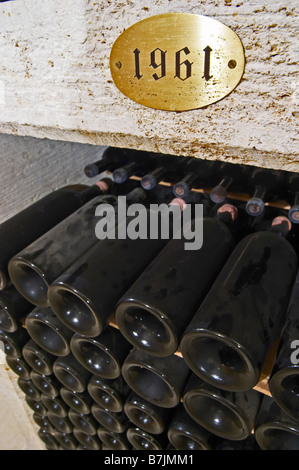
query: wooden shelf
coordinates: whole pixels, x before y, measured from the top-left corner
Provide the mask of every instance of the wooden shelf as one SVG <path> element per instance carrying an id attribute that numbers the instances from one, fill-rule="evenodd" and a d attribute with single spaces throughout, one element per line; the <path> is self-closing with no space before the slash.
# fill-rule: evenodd
<path id="1" fill-rule="evenodd" d="M 271 201 L 265 202 L 265 206 L 269 207 L 273 207 L 284 210 L 288 211 L 291 207 L 287 201 L 281 200 Z M 251 196 L 245 193 L 235 193 L 227 192 L 227 198 L 230 199 L 246 202 L 250 200 Z M 213 188 L 192 188 L 192 193 L 210 194 Z M 173 187 L 175 184 L 163 181 L 159 181 L 159 185 L 169 187 Z M 135 176 L 130 176 L 130 180 L 141 181 L 141 177 Z M 110 171 L 106 173 L 111 174 Z"/>

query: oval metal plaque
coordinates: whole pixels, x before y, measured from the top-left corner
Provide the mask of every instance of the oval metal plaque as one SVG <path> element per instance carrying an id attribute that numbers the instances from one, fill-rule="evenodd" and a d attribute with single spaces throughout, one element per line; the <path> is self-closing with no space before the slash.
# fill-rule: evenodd
<path id="1" fill-rule="evenodd" d="M 217 20 L 204 16 L 185 13 L 168 13 L 147 18 L 131 26 L 118 37 L 112 48 L 110 58 L 110 69 L 113 80 L 118 89 L 127 97 L 138 103 L 151 108 L 172 111 L 184 111 L 203 107 L 220 100 L 226 96 L 237 86 L 241 79 L 244 71 L 245 59 L 243 46 L 237 34 L 228 27 Z"/>

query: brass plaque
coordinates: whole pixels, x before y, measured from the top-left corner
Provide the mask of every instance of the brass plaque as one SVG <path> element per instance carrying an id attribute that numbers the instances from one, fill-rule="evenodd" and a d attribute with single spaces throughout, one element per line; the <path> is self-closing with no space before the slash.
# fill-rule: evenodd
<path id="1" fill-rule="evenodd" d="M 245 60 L 243 45 L 235 32 L 219 21 L 209 17 L 184 13 L 167 13 L 147 18 L 131 26 L 118 37 L 112 47 L 110 58 L 110 69 L 113 80 L 118 89 L 127 97 L 138 103 L 151 108 L 172 111 L 184 111 L 200 108 L 220 100 L 226 96 L 238 85 L 244 72 Z"/>

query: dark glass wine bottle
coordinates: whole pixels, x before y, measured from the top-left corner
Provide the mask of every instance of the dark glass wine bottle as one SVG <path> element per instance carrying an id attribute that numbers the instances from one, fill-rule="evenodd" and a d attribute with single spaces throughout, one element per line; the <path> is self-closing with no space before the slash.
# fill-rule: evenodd
<path id="1" fill-rule="evenodd" d="M 256 217 L 264 213 L 265 206 L 265 202 L 267 202 L 280 193 L 282 184 L 282 173 L 278 171 L 274 171 L 260 168 L 253 170 L 250 177 L 250 185 L 252 189 L 252 195 L 248 201 L 246 205 L 246 210 L 249 215 Z"/>
<path id="2" fill-rule="evenodd" d="M 124 362 L 122 369 L 122 374 L 127 383 L 135 393 L 149 402 L 157 406 L 167 408 L 174 408 L 179 402 L 190 371 L 184 360 L 176 355 L 163 358 L 152 356 L 140 350 L 133 349 Z"/>
<path id="3" fill-rule="evenodd" d="M 56 439 L 51 433 L 46 430 L 41 428 L 41 429 L 38 430 L 38 436 L 40 439 L 45 445 L 47 450 L 59 450 L 59 443 Z"/>
<path id="4" fill-rule="evenodd" d="M 66 356 L 70 354 L 70 341 L 73 335 L 73 331 L 68 328 L 59 320 L 50 307 L 43 308 L 36 308 L 26 317 L 25 324 L 29 334 L 36 344 L 49 353 L 56 356 Z"/>
<path id="5" fill-rule="evenodd" d="M 43 401 L 35 400 L 29 396 L 25 396 L 25 401 L 29 407 L 30 407 L 33 412 L 43 417 L 47 415 L 47 409 L 43 403 L 41 402 Z"/>
<path id="6" fill-rule="evenodd" d="M 51 375 L 53 372 L 53 363 L 56 359 L 55 355 L 49 353 L 39 346 L 31 338 L 24 346 L 22 350 L 23 356 L 27 362 L 32 368 L 34 370 L 39 373 L 43 375 Z"/>
<path id="7" fill-rule="evenodd" d="M 57 431 L 54 432 L 54 437 L 59 443 L 62 448 L 62 449 L 71 451 L 76 450 L 79 444 L 78 440 L 76 438 L 73 434 L 74 433 L 64 433 L 57 430 Z"/>
<path id="8" fill-rule="evenodd" d="M 161 237 L 153 238 L 149 237 L 149 233 L 150 211 L 145 211 L 146 237 L 135 238 L 130 236 L 129 224 L 136 221 L 129 216 L 117 226 L 117 234 L 115 239 L 105 238 L 86 252 L 50 286 L 48 293 L 50 304 L 58 317 L 71 329 L 77 333 L 91 337 L 98 336 L 107 324 L 114 313 L 116 304 L 119 299 L 158 253 L 168 241 Z"/>
<path id="9" fill-rule="evenodd" d="M 89 394 L 97 404 L 110 411 L 115 412 L 120 412 L 123 410 L 125 402 L 130 390 L 129 386 L 126 383 L 121 375 L 115 379 L 105 379 L 94 374 L 88 383 L 87 388 Z"/>
<path id="10" fill-rule="evenodd" d="M 31 372 L 31 368 L 30 367 L 22 356 L 17 358 L 6 356 L 6 360 L 7 364 L 12 371 L 17 375 L 25 380 L 30 380 L 31 376 L 30 377 Z"/>
<path id="11" fill-rule="evenodd" d="M 23 379 L 24 378 L 19 377 L 17 381 L 18 387 L 22 390 L 25 395 L 33 399 L 33 400 L 40 401 L 41 399 L 41 393 L 39 389 L 35 386 L 31 379 L 27 380 Z"/>
<path id="12" fill-rule="evenodd" d="M 73 336 L 70 344 L 72 353 L 79 363 L 91 373 L 107 379 L 114 379 L 120 376 L 122 365 L 128 354 L 131 348 L 130 344 L 116 328 L 109 326 L 95 338 L 90 338 L 83 335 L 75 334 Z"/>
<path id="13" fill-rule="evenodd" d="M 252 450 L 256 451 L 261 449 L 256 441 L 254 434 L 249 435 L 246 439 L 239 441 L 233 441 L 228 439 L 214 438 L 213 443 L 212 450 L 218 450 L 222 451 L 229 450 L 247 451 Z"/>
<path id="14" fill-rule="evenodd" d="M 31 338 L 26 330 L 26 329 L 19 325 L 18 329 L 12 333 L 8 333 L 5 331 L 0 329 L 0 340 L 4 346 L 4 353 L 8 356 L 12 358 L 17 358 L 22 357 L 22 351 L 23 347 L 27 342 Z"/>
<path id="15" fill-rule="evenodd" d="M 36 424 L 42 429 L 52 434 L 54 433 L 54 427 L 47 416 L 40 416 L 39 414 L 35 413 L 33 413 L 33 419 Z"/>
<path id="16" fill-rule="evenodd" d="M 299 450 L 299 426 L 298 419 L 294 419 L 288 414 L 283 411 L 277 404 L 271 396 L 264 395 L 260 410 L 257 419 L 254 431 L 255 439 L 262 450 Z"/>
<path id="17" fill-rule="evenodd" d="M 139 169 L 139 166 L 137 162 L 132 161 L 121 167 L 115 169 L 112 174 L 113 181 L 118 184 L 121 184 L 125 182 L 131 176 L 137 173 Z"/>
<path id="18" fill-rule="evenodd" d="M 56 397 L 59 395 L 61 386 L 60 382 L 58 381 L 54 375 L 55 374 L 49 375 L 43 375 L 33 370 L 32 369 L 30 376 L 32 381 L 37 388 L 45 395 L 52 397 Z"/>
<path id="19" fill-rule="evenodd" d="M 167 169 L 163 166 L 159 166 L 151 171 L 151 172 L 143 176 L 140 183 L 143 189 L 149 191 L 153 190 L 157 185 L 163 178 L 167 173 Z"/>
<path id="20" fill-rule="evenodd" d="M 299 223 L 299 175 L 298 173 L 295 173 L 291 174 L 288 180 L 288 195 L 287 197 L 291 206 L 288 213 L 288 217 L 289 217 L 292 223 L 297 224 Z"/>
<path id="21" fill-rule="evenodd" d="M 126 164 L 128 160 L 128 156 L 126 150 L 121 148 L 107 147 L 104 151 L 100 160 L 96 161 L 85 166 L 84 171 L 87 177 L 91 178 L 96 176 L 106 171 L 112 171 L 117 168 L 122 164 Z"/>
<path id="22" fill-rule="evenodd" d="M 279 335 L 286 313 L 291 290 L 297 271 L 297 256 L 291 244 L 284 238 L 289 221 L 282 218 L 279 224 L 274 219 L 271 230 L 253 233 L 243 238 L 238 244 L 224 266 L 210 290 L 189 324 L 181 341 L 181 349 L 184 360 L 193 372 L 205 381 L 221 389 L 233 391 L 247 391 L 257 384 L 269 350 L 275 340 Z"/>
<path id="23" fill-rule="evenodd" d="M 237 164 L 219 163 L 216 174 L 218 179 L 215 185 L 211 190 L 209 195 L 212 202 L 219 204 L 224 203 L 227 199 L 229 190 L 234 191 L 240 191 L 241 187 L 244 191 L 245 182 L 248 176 L 248 166 Z"/>
<path id="24" fill-rule="evenodd" d="M 88 382 L 91 376 L 91 373 L 77 361 L 73 354 L 69 354 L 68 356 L 64 357 L 58 357 L 55 361 L 53 365 L 53 372 L 56 377 L 61 383 L 63 385 L 71 390 L 78 392 L 83 392 L 86 388 Z"/>
<path id="25" fill-rule="evenodd" d="M 254 427 L 256 419 L 260 406 L 262 398 L 262 394 L 252 389 L 245 392 L 232 392 L 219 389 L 203 381 L 194 374 L 192 374 L 184 391 L 183 400 L 183 404 L 187 412 L 193 420 L 213 434 L 222 438 L 232 440 L 242 440 L 247 438 Z"/>
<path id="26" fill-rule="evenodd" d="M 152 355 L 163 357 L 173 354 L 177 349 L 183 333 L 223 266 L 234 246 L 234 239 L 229 227 L 238 212 L 236 206 L 226 205 L 226 211 L 220 210 L 215 218 L 209 217 L 203 218 L 199 228 L 195 227 L 197 231 L 201 230 L 202 244 L 197 250 L 186 249 L 186 238 L 171 239 L 119 301 L 115 313 L 116 322 L 121 332 L 132 345 L 147 352 Z M 190 227 L 193 233 L 195 224 L 193 220 Z"/>
<path id="27" fill-rule="evenodd" d="M 191 451 L 204 450 L 211 450 L 211 440 L 213 436 L 209 431 L 202 427 L 192 419 L 185 409 L 181 402 L 175 410 L 171 423 L 169 425 L 167 433 L 169 441 L 176 450 L 187 450 Z"/>
<path id="28" fill-rule="evenodd" d="M 74 427 L 89 435 L 95 435 L 97 432 L 98 427 L 99 427 L 97 422 L 91 414 L 86 415 L 75 411 L 72 409 L 70 409 L 68 415 L 69 418 Z"/>
<path id="29" fill-rule="evenodd" d="M 207 186 L 208 182 L 214 173 L 217 162 L 207 161 L 196 158 L 186 158 L 185 162 L 182 164 L 184 173 L 184 175 L 179 181 L 174 184 L 173 189 L 173 194 L 177 197 L 184 198 L 188 196 L 193 187 L 198 186 L 203 187 Z"/>
<path id="30" fill-rule="evenodd" d="M 60 417 L 64 417 L 68 416 L 69 407 L 61 397 L 60 395 L 55 397 L 51 397 L 47 395 L 43 394 L 41 396 L 41 401 L 48 411 L 50 411 Z"/>
<path id="31" fill-rule="evenodd" d="M 172 417 L 173 412 L 173 408 L 162 408 L 152 404 L 142 398 L 133 392 L 131 392 L 126 401 L 124 406 L 124 410 L 129 420 L 139 428 L 151 434 L 159 434 L 163 433 L 168 426 Z"/>
<path id="32" fill-rule="evenodd" d="M 74 436 L 77 440 L 79 442 L 89 450 L 93 451 L 100 450 L 101 450 L 101 443 L 97 435 L 91 435 L 87 434 L 81 430 L 76 428 L 74 428 L 73 432 Z"/>
<path id="33" fill-rule="evenodd" d="M 160 435 L 156 435 L 154 436 L 146 432 L 139 428 L 135 427 L 130 427 L 127 431 L 126 435 L 128 440 L 135 450 L 152 451 L 157 451 L 164 450 L 168 442 L 167 440 L 167 436 L 165 433 Z"/>
<path id="34" fill-rule="evenodd" d="M 271 395 L 279 406 L 287 413 L 295 419 L 299 420 L 299 319 L 298 315 L 299 297 L 299 274 L 297 274 L 290 298 L 287 314 L 279 342 L 277 353 L 268 383 Z"/>
<path id="35" fill-rule="evenodd" d="M 117 198 L 112 195 L 101 195 L 92 199 L 52 228 L 43 235 L 27 246 L 13 257 L 9 262 L 8 268 L 12 282 L 23 297 L 33 304 L 40 307 L 49 306 L 48 295 L 48 289 L 50 284 L 62 273 L 84 252 L 98 242 L 96 235 L 95 228 L 99 218 L 95 216 L 95 212 L 98 207 L 103 204 L 116 204 Z"/>
<path id="36" fill-rule="evenodd" d="M 0 329 L 10 333 L 17 331 L 23 319 L 34 309 L 34 305 L 28 302 L 17 290 L 12 284 L 0 292 Z"/>
<path id="37" fill-rule="evenodd" d="M 116 433 L 121 433 L 125 432 L 128 427 L 129 423 L 127 416 L 123 411 L 115 413 L 105 409 L 97 404 L 93 404 L 91 408 L 91 412 L 93 416 L 98 422 L 102 426 L 106 429 Z"/>
<path id="38" fill-rule="evenodd" d="M 63 433 L 69 434 L 73 432 L 74 427 L 70 420 L 68 416 L 64 417 L 60 417 L 56 414 L 51 412 L 52 411 L 48 411 L 47 416 L 54 429 L 59 431 Z"/>
<path id="39" fill-rule="evenodd" d="M 92 399 L 86 391 L 79 393 L 68 389 L 63 386 L 60 390 L 60 395 L 63 400 L 70 408 L 79 413 L 87 415 L 91 413 L 91 407 L 93 403 Z"/>
<path id="40" fill-rule="evenodd" d="M 90 196 L 90 191 L 93 196 L 94 190 L 85 185 L 75 185 L 64 187 L 52 192 L 26 208 L 9 219 L 0 225 L 1 252 L 0 261 L 0 290 L 6 288 L 10 282 L 10 276 L 8 272 L 8 264 L 10 259 L 57 224 L 74 212 L 83 205 Z"/>
<path id="41" fill-rule="evenodd" d="M 131 446 L 127 439 L 126 434 L 127 433 L 115 433 L 104 428 L 99 427 L 97 431 L 97 434 L 99 438 L 107 450 L 114 450 L 116 451 L 129 450 Z"/>

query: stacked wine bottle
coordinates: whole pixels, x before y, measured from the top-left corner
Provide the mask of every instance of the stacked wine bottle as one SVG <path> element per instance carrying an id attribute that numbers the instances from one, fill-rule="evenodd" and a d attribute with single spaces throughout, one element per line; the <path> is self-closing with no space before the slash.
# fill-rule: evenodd
<path id="1" fill-rule="evenodd" d="M 38 434 L 48 450 L 160 450 L 299 449 L 299 361 L 295 352 L 299 347 L 299 293 L 297 220 L 299 185 L 297 175 L 197 159 L 108 147 L 101 160 L 85 167 L 85 174 L 97 181 L 90 186 L 80 185 L 66 187 L 52 193 L 0 225 L 0 339 L 3 343 L 8 366 L 18 375 L 18 383 L 39 429 Z M 119 218 L 116 237 L 97 238 L 96 225 L 110 205 L 118 216 L 118 198 L 126 195 L 126 209 L 137 202 L 145 207 L 147 220 L 151 218 L 151 204 L 171 205 L 183 212 L 187 204 L 191 206 L 190 232 L 197 225 L 195 205 L 202 204 L 202 245 L 197 250 L 185 250 L 188 235 L 130 238 L 126 230 L 129 220 Z M 258 386 L 262 380 L 266 383 L 266 393 Z"/>

